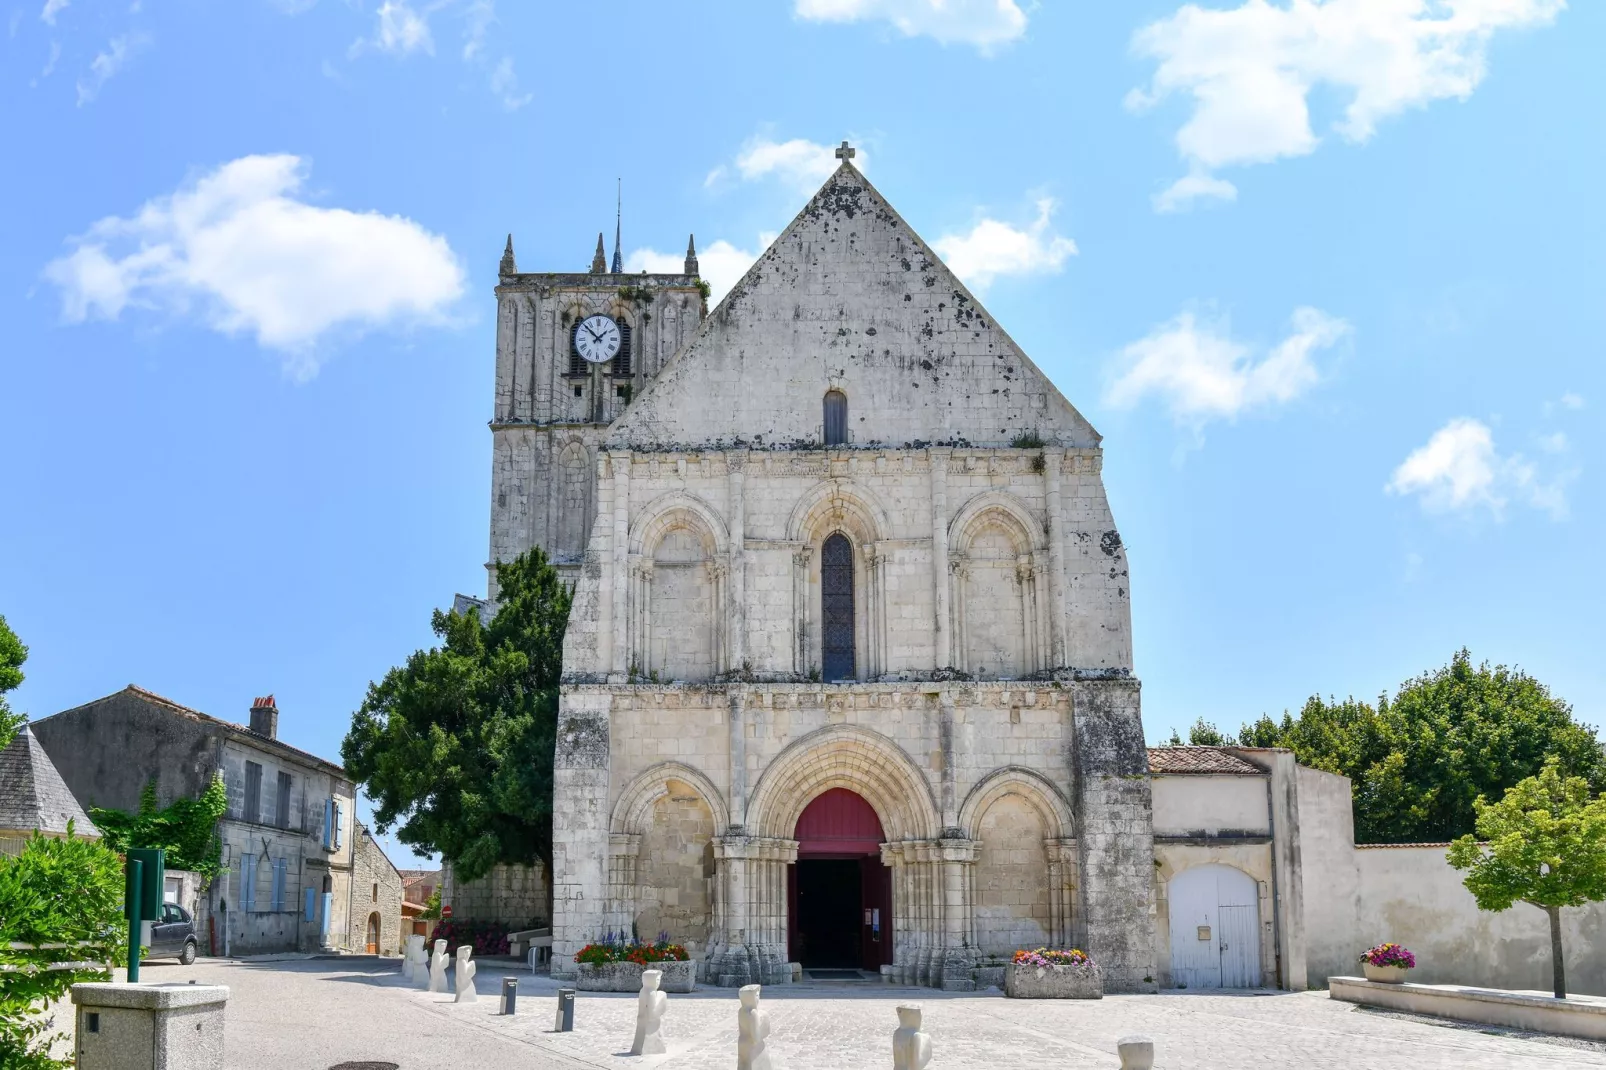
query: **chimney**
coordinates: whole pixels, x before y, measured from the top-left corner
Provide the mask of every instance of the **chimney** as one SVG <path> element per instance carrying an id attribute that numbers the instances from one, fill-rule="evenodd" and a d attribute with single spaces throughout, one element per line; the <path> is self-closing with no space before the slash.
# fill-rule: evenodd
<path id="1" fill-rule="evenodd" d="M 276 739 L 278 713 L 274 696 L 272 694 L 254 699 L 250 712 L 249 731 L 270 739 Z"/>

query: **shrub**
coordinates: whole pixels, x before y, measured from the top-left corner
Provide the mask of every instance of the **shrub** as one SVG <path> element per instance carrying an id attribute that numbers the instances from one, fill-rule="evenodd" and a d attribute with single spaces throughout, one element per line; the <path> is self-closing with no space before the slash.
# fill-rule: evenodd
<path id="1" fill-rule="evenodd" d="M 465 944 L 473 948 L 475 957 L 494 956 L 505 956 L 509 954 L 509 933 L 537 927 L 534 922 L 513 927 L 506 923 L 491 921 L 444 919 L 436 925 L 430 940 L 446 940 L 448 944 L 448 954 L 455 954 L 457 947 Z"/>
<path id="2" fill-rule="evenodd" d="M 62 1034 L 52 1032 L 53 1021 L 43 1016 L 41 1007 L 61 998 L 74 983 L 109 979 L 109 970 L 91 964 L 110 963 L 126 955 L 126 924 L 123 918 L 124 879 L 118 854 L 99 843 L 75 837 L 70 823 L 66 839 L 55 839 L 35 832 L 18 857 L 0 857 L 0 964 L 8 968 L 0 972 L 0 1067 L 30 1070 L 72 1066 L 72 1060 L 54 1060 L 47 1055 L 52 1042 Z"/>

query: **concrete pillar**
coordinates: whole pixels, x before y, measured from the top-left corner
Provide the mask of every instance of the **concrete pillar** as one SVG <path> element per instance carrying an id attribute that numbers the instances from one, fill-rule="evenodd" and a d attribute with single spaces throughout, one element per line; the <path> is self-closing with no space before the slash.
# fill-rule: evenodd
<path id="1" fill-rule="evenodd" d="M 225 985 L 81 983 L 72 986 L 72 999 L 76 1007 L 76 1064 L 79 1070 L 222 1070 L 224 1063 L 224 1019 L 229 990 Z"/>
<path id="2" fill-rule="evenodd" d="M 932 540 L 934 599 L 934 668 L 941 670 L 954 664 L 950 631 L 947 528 L 949 520 L 947 502 L 947 468 L 951 450 L 933 447 L 928 450 L 930 466 L 932 522 Z"/>

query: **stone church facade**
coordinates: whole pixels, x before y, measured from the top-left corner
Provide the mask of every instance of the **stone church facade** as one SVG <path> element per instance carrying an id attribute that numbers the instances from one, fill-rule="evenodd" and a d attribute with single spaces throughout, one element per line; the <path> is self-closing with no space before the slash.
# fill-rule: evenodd
<path id="1" fill-rule="evenodd" d="M 967 988 L 978 960 L 1041 944 L 1087 946 L 1117 988 L 1142 988 L 1152 977 L 1152 825 L 1137 682 L 1132 676 L 1127 560 L 1102 487 L 1100 436 L 847 159 L 712 314 L 705 314 L 693 251 L 681 276 L 606 272 L 601 248 L 589 274 L 520 274 L 509 242 L 500 277 L 491 560 L 543 545 L 577 584 L 566 644 L 556 763 L 554 965 L 563 974 L 579 947 L 609 931 L 665 932 L 694 950 L 711 984 L 787 981 L 791 962 L 826 956 L 914 983 Z M 575 325 L 601 313 L 628 329 L 629 356 L 591 365 L 576 359 Z"/>

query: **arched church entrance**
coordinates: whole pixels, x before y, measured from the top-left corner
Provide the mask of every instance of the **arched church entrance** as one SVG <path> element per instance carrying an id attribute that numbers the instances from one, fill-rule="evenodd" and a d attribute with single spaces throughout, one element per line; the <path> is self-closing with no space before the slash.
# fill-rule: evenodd
<path id="1" fill-rule="evenodd" d="M 885 835 L 876 812 L 861 796 L 847 789 L 833 787 L 812 800 L 799 816 L 793 837 L 798 841 L 798 861 L 788 867 L 789 959 L 811 970 L 876 970 L 892 961 L 892 919 L 891 870 L 881 862 L 880 847 Z"/>

